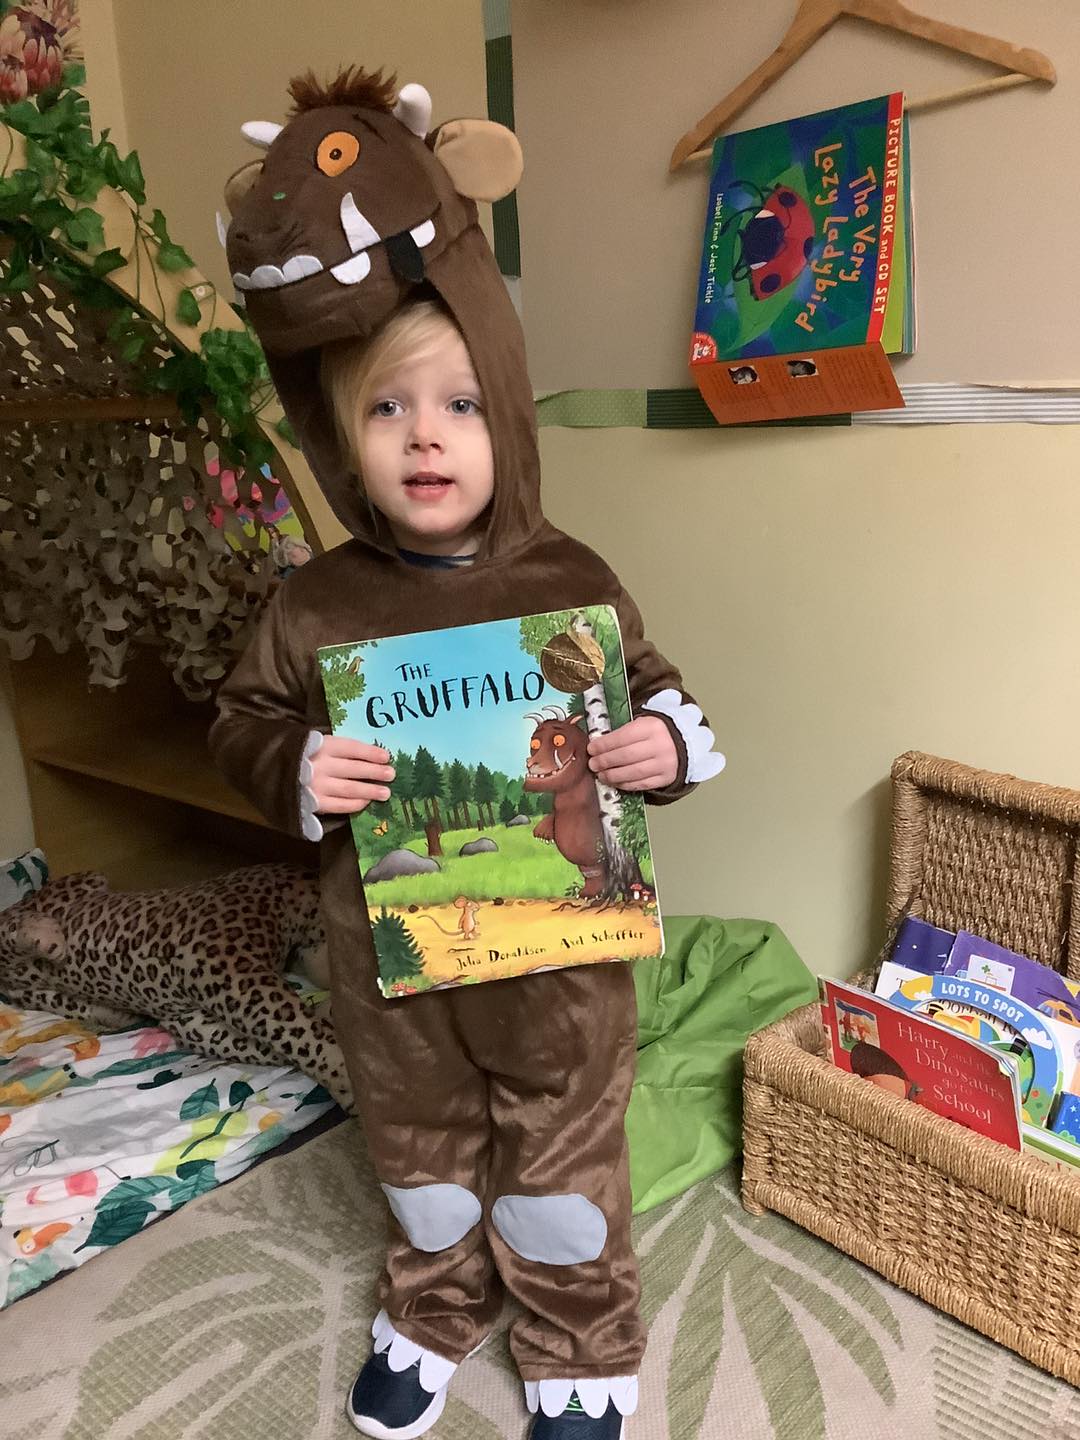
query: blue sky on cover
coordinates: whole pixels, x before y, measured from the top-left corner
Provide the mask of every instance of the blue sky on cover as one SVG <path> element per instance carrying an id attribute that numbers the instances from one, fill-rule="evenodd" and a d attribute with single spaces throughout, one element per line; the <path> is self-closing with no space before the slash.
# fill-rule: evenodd
<path id="1" fill-rule="evenodd" d="M 375 647 L 365 644 L 354 647 L 363 657 L 364 695 L 347 706 L 345 723 L 337 733 L 388 748 L 392 753 L 402 749 L 412 754 L 423 744 L 441 764 L 457 759 L 471 765 L 481 762 L 512 777 L 522 777 L 534 724 L 524 717 L 541 710 L 544 705 L 567 705 L 569 697 L 544 682 L 539 698 L 529 701 L 506 702 L 503 690 L 503 673 L 509 671 L 515 695 L 521 694 L 524 675 L 539 671 L 538 662 L 521 648 L 519 623 L 516 619 L 380 639 Z M 368 724 L 366 712 L 369 699 L 376 695 L 388 700 L 394 691 L 404 691 L 409 705 L 417 711 L 416 688 L 466 676 L 476 677 L 468 711 L 462 706 L 460 685 L 451 689 L 452 708 L 448 711 L 441 705 L 434 718 L 406 716 L 393 724 L 374 729 Z M 479 703 L 480 682 L 490 672 L 498 687 L 500 703 Z M 396 668 L 404 664 L 416 666 L 430 665 L 430 676 L 424 680 L 402 680 Z M 530 694 L 542 683 L 542 678 L 530 682 Z"/>

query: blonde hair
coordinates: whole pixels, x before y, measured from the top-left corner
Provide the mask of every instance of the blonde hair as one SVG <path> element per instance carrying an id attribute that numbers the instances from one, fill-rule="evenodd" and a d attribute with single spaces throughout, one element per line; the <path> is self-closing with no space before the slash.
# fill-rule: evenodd
<path id="1" fill-rule="evenodd" d="M 461 332 L 449 312 L 434 301 L 419 300 L 395 311 L 370 339 L 335 342 L 323 347 L 320 364 L 320 380 L 332 410 L 340 443 L 358 475 L 361 431 L 374 395 L 385 376 L 408 363 L 422 360 L 444 340 L 448 330 L 461 338 Z"/>

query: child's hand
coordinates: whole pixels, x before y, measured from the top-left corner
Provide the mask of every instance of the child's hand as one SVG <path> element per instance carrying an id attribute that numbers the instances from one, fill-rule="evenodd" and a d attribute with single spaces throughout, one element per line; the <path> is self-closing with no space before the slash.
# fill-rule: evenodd
<path id="1" fill-rule="evenodd" d="M 395 778 L 395 770 L 387 764 L 391 755 L 382 748 L 361 742 L 327 735 L 320 747 L 310 759 L 312 774 L 308 787 L 315 796 L 317 812 L 331 814 L 349 814 L 361 812 L 373 801 L 385 801 L 391 796 L 387 782 Z"/>
<path id="2" fill-rule="evenodd" d="M 663 789 L 676 779 L 678 772 L 678 752 L 667 725 L 659 718 L 642 716 L 607 734 L 589 737 L 590 768 L 603 782 L 623 791 L 650 791 Z"/>

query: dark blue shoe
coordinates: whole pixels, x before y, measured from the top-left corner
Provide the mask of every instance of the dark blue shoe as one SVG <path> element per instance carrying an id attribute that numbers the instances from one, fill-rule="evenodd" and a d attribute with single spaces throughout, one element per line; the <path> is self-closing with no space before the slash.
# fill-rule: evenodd
<path id="1" fill-rule="evenodd" d="M 388 1353 L 374 1353 L 365 1363 L 352 1387 L 346 1406 L 348 1416 L 360 1433 L 378 1440 L 415 1440 L 426 1433 L 439 1419 L 446 1402 L 446 1384 L 432 1393 L 423 1387 L 420 1380 L 420 1362 L 416 1361 L 401 1371 L 390 1370 Z"/>
<path id="2" fill-rule="evenodd" d="M 559 1390 L 572 1382 L 545 1382 L 545 1390 L 550 1385 L 558 1386 L 558 1390 L 549 1389 L 546 1395 L 527 1384 L 527 1397 L 530 1409 L 540 1407 L 530 1431 L 530 1440 L 625 1440 L 625 1419 L 622 1410 L 631 1411 L 637 1403 L 637 1380 L 579 1382 L 586 1393 L 583 1399 L 575 1385 L 558 1414 L 549 1413 L 560 1401 Z M 618 1386 L 618 1405 L 614 1396 L 614 1386 Z"/>

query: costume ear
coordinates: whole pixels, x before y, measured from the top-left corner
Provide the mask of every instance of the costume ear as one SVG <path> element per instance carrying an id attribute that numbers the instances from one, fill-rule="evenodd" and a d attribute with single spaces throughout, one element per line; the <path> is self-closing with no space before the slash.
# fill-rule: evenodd
<path id="1" fill-rule="evenodd" d="M 568 723 L 576 724 L 584 728 L 586 724 L 586 718 L 584 714 L 575 714 L 577 715 L 567 716 Z"/>
<path id="2" fill-rule="evenodd" d="M 491 202 L 507 196 L 518 184 L 523 170 L 523 156 L 517 137 L 507 128 L 494 122 L 474 119 L 449 121 L 440 128 L 434 142 L 434 152 L 449 174 L 458 193 L 468 198 Z"/>
<path id="3" fill-rule="evenodd" d="M 234 212 L 236 204 L 241 200 L 260 178 L 263 167 L 262 160 L 255 160 L 242 167 L 231 175 L 226 182 L 224 189 L 225 202 L 230 214 Z"/>

